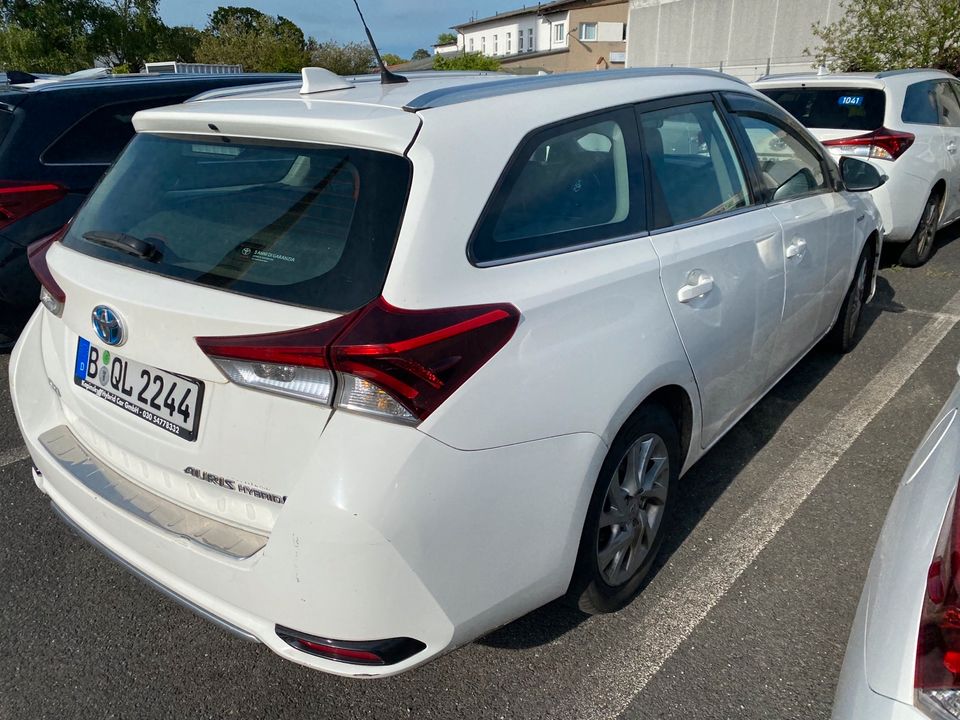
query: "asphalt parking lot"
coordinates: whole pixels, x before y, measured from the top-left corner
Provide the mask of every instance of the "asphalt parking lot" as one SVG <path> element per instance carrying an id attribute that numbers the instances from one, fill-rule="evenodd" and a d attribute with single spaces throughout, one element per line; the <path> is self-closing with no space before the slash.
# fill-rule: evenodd
<path id="1" fill-rule="evenodd" d="M 679 718 L 828 718 L 848 632 L 876 538 L 903 468 L 955 382 L 960 335 L 960 228 L 940 234 L 935 255 L 924 268 L 909 270 L 884 262 L 874 303 L 865 312 L 866 333 L 854 352 L 840 359 L 818 349 L 805 359 L 685 477 L 679 490 L 680 507 L 660 564 L 642 595 L 622 613 L 588 619 L 559 606 L 545 607 L 427 666 L 390 680 L 363 681 L 334 678 L 282 661 L 264 647 L 242 642 L 197 618 L 122 571 L 60 524 L 34 485 L 10 405 L 7 358 L 0 358 L 0 719 L 31 718 Z"/>

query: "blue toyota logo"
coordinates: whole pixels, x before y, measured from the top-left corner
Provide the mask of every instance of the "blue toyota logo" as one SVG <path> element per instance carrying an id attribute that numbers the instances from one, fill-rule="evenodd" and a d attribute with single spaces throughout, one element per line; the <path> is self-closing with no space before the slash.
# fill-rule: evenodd
<path id="1" fill-rule="evenodd" d="M 121 345 L 126 340 L 126 335 L 124 326 L 118 314 L 113 310 L 106 306 L 101 305 L 94 308 L 91 316 L 93 325 L 100 339 L 107 344 L 113 346 Z"/>

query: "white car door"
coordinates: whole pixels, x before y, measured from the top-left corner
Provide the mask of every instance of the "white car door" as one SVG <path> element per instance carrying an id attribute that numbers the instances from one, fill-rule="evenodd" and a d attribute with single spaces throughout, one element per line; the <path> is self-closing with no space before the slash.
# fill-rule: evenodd
<path id="1" fill-rule="evenodd" d="M 641 106 L 639 116 L 650 185 L 652 243 L 660 259 L 662 287 L 699 387 L 703 413 L 702 442 L 707 447 L 764 393 L 774 379 L 771 362 L 778 339 L 784 294 L 784 261 L 781 225 L 769 209 L 755 204 L 739 157 L 720 112 L 709 95 Z"/>
<path id="2" fill-rule="evenodd" d="M 835 316 L 848 282 L 852 242 L 854 238 L 857 212 L 845 195 L 837 190 L 828 162 L 813 140 L 777 112 L 768 112 L 754 101 L 735 114 L 757 163 L 756 167 L 765 198 L 783 228 L 785 267 L 785 294 L 780 333 L 774 363 L 778 373 L 785 372 L 827 331 Z"/>
<path id="3" fill-rule="evenodd" d="M 947 175 L 947 190 L 942 213 L 943 223 L 954 221 L 960 214 L 960 102 L 956 93 L 960 88 L 960 82 L 944 80 L 936 83 L 936 92 L 940 113 L 940 128 L 942 133 L 945 152 L 943 158 Z"/>

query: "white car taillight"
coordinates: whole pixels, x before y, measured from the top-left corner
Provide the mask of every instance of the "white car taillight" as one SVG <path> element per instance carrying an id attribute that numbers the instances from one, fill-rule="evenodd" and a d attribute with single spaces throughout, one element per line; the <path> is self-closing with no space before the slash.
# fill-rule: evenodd
<path id="1" fill-rule="evenodd" d="M 928 571 L 918 639 L 915 684 L 917 705 L 933 718 L 960 718 L 960 525 L 956 492 L 946 515 L 933 560 Z"/>
<path id="2" fill-rule="evenodd" d="M 62 317 L 65 301 L 65 293 L 55 280 L 49 269 L 46 259 L 46 255 L 52 245 L 62 239 L 66 232 L 66 226 L 54 234 L 36 241 L 28 246 L 27 251 L 28 263 L 41 285 L 40 302 L 48 310 L 57 317 Z"/>
<path id="3" fill-rule="evenodd" d="M 232 381 L 245 386 L 328 404 L 411 425 L 423 420 L 507 343 L 518 325 L 521 313 L 510 304 L 480 305 L 422 310 L 399 309 L 378 298 L 364 307 L 329 322 L 306 328 L 262 335 L 196 338 L 198 345 Z"/>

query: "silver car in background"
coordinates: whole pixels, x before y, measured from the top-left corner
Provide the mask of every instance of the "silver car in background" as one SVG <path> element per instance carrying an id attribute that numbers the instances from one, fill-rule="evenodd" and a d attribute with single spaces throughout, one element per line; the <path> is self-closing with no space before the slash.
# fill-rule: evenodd
<path id="1" fill-rule="evenodd" d="M 901 720 L 925 718 L 948 720 L 960 717 L 960 507 L 956 503 L 960 458 L 960 386 L 959 382 L 909 464 L 892 502 L 873 557 L 849 639 L 833 710 L 833 720 Z"/>

